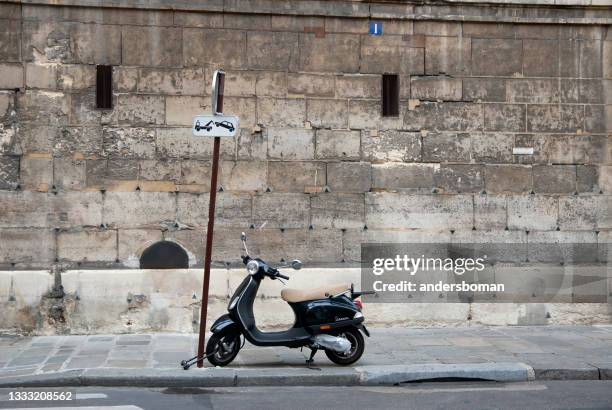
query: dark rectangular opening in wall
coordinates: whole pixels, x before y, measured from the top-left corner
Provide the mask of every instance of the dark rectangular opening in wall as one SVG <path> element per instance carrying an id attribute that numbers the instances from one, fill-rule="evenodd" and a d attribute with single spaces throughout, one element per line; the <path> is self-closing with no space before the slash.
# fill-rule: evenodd
<path id="1" fill-rule="evenodd" d="M 399 76 L 396 74 L 383 74 L 382 79 L 382 115 L 385 117 L 395 117 L 399 116 Z"/>
<path id="2" fill-rule="evenodd" d="M 96 87 L 96 105 L 98 109 L 112 109 L 112 66 L 103 65 L 99 65 L 97 67 Z"/>

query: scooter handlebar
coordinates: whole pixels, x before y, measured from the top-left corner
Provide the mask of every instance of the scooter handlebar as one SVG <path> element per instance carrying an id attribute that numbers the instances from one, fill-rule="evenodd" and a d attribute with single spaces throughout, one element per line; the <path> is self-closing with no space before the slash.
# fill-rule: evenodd
<path id="1" fill-rule="evenodd" d="M 276 276 L 283 279 L 287 280 L 291 279 L 287 276 L 283 275 L 279 273 L 277 273 Z"/>

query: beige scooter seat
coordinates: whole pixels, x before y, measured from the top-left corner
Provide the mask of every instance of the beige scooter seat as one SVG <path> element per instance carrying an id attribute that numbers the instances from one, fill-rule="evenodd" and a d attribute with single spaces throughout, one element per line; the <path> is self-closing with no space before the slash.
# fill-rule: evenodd
<path id="1" fill-rule="evenodd" d="M 281 291 L 281 297 L 284 301 L 292 303 L 326 298 L 330 296 L 334 296 L 351 288 L 351 284 L 347 283 L 340 283 L 336 284 L 332 284 L 304 290 L 300 289 L 294 289 L 286 288 Z"/>

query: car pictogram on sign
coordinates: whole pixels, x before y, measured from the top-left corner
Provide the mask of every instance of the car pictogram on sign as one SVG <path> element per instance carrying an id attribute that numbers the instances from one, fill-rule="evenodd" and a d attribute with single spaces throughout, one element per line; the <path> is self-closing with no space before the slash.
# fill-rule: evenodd
<path id="1" fill-rule="evenodd" d="M 234 127 L 230 122 L 226 121 L 223 121 L 219 122 L 215 122 L 215 126 L 220 127 L 226 128 L 227 129 L 231 132 L 233 132 L 235 128 Z"/>

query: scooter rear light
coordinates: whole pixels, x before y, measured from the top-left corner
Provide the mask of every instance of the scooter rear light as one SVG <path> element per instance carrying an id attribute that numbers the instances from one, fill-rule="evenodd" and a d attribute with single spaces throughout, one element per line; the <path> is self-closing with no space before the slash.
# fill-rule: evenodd
<path id="1" fill-rule="evenodd" d="M 361 301 L 359 300 L 354 300 L 354 303 L 360 311 L 363 309 L 363 305 Z"/>

